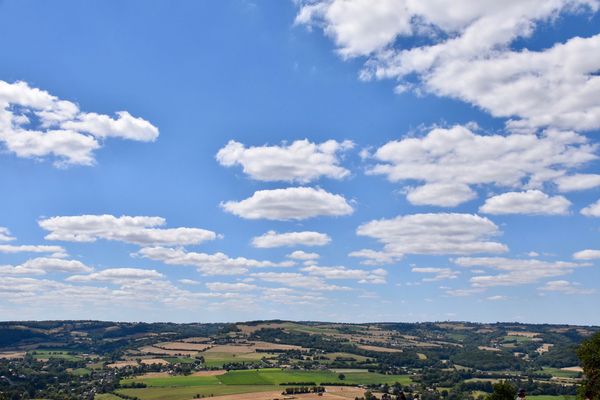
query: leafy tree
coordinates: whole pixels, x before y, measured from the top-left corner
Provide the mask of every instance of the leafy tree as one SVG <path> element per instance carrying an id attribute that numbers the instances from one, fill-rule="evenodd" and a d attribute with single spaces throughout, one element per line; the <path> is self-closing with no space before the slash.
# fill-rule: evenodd
<path id="1" fill-rule="evenodd" d="M 584 341 L 577 350 L 577 356 L 579 357 L 586 379 L 583 385 L 583 391 L 586 393 L 591 393 L 592 397 L 591 400 L 596 400 L 600 399 L 600 331 L 590 338 Z"/>
<path id="2" fill-rule="evenodd" d="M 503 381 L 493 385 L 493 393 L 487 397 L 487 400 L 514 400 L 516 396 L 516 391 L 514 387 L 507 381 Z"/>
<path id="3" fill-rule="evenodd" d="M 346 378 L 345 374 L 341 373 L 338 375 L 338 379 L 340 380 L 344 380 Z"/>

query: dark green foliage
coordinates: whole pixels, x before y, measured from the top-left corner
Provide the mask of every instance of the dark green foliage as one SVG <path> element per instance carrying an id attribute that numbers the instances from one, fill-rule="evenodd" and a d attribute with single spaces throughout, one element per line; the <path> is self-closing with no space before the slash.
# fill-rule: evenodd
<path id="1" fill-rule="evenodd" d="M 516 396 L 516 391 L 515 387 L 508 382 L 504 381 L 493 385 L 493 393 L 487 397 L 487 400 L 514 400 Z"/>
<path id="2" fill-rule="evenodd" d="M 592 395 L 592 400 L 596 400 L 600 399 L 600 332 L 583 342 L 577 350 L 577 354 L 580 360 L 586 379 L 583 385 L 584 394 L 588 392 Z"/>

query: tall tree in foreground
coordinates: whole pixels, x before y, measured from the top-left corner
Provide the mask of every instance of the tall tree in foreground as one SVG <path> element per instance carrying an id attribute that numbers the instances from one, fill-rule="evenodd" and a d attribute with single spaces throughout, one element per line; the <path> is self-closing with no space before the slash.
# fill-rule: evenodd
<path id="1" fill-rule="evenodd" d="M 591 394 L 590 400 L 600 400 L 600 331 L 582 343 L 577 350 L 577 354 L 580 360 L 586 378 L 583 384 L 583 393 L 587 393 Z"/>
<path id="2" fill-rule="evenodd" d="M 516 394 L 516 390 L 510 383 L 506 381 L 502 381 L 493 385 L 493 393 L 488 396 L 486 400 L 515 400 Z"/>

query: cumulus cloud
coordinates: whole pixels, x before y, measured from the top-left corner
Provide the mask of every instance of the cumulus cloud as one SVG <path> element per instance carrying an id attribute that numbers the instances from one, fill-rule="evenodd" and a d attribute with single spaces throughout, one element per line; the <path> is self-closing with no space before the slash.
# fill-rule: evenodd
<path id="1" fill-rule="evenodd" d="M 237 292 L 240 291 L 250 291 L 254 290 L 258 288 L 256 285 L 239 282 L 234 283 L 216 282 L 206 283 L 206 286 L 209 290 L 214 291 Z"/>
<path id="2" fill-rule="evenodd" d="M 407 198 L 409 202 L 415 205 L 430 205 L 448 207 L 454 207 L 477 197 L 476 193 L 466 184 L 446 183 L 430 183 L 414 188 L 410 188 L 407 194 Z"/>
<path id="3" fill-rule="evenodd" d="M 286 257 L 298 260 L 303 260 L 307 261 L 316 260 L 321 256 L 317 253 L 309 252 L 305 252 L 301 250 L 298 250 L 286 255 Z"/>
<path id="4" fill-rule="evenodd" d="M 0 242 L 3 242 L 15 240 L 16 239 L 12 236 L 11 235 L 9 230 L 5 227 L 0 227 Z"/>
<path id="5" fill-rule="evenodd" d="M 96 281 L 116 283 L 118 284 L 130 281 L 147 280 L 154 280 L 164 278 L 164 275 L 155 270 L 142 269 L 138 268 L 112 268 L 85 275 L 74 275 L 66 278 L 66 281 L 75 282 L 91 282 Z"/>
<path id="6" fill-rule="evenodd" d="M 600 50 L 600 35 L 584 38 L 573 38 L 540 51 L 528 49 L 512 50 L 511 45 L 515 40 L 530 36 L 535 30 L 537 24 L 547 22 L 565 12 L 597 11 L 599 4 L 596 0 L 559 0 L 550 2 L 541 0 L 512 0 L 501 2 L 460 0 L 452 3 L 452 13 L 440 1 L 384 0 L 377 2 L 377 7 L 367 0 L 321 0 L 301 2 L 301 7 L 296 19 L 297 23 L 323 27 L 325 34 L 334 40 L 342 57 L 368 57 L 361 75 L 362 79 L 394 79 L 398 81 L 397 91 L 402 92 L 412 88 L 419 92 L 427 92 L 459 99 L 482 108 L 494 116 L 512 118 L 508 125 L 515 130 L 550 126 L 562 129 L 590 130 L 600 128 L 600 108 L 596 101 L 600 88 L 600 78 L 595 73 L 600 67 L 600 60 L 588 57 Z M 395 44 L 398 38 L 412 38 L 413 45 L 399 47 Z"/>
<path id="7" fill-rule="evenodd" d="M 522 192 L 509 192 L 488 198 L 478 211 L 488 214 L 517 214 L 540 215 L 565 215 L 569 213 L 571 202 L 562 196 L 550 196 L 538 190 L 529 190 Z"/>
<path id="8" fill-rule="evenodd" d="M 49 240 L 55 240 L 77 242 L 93 242 L 100 239 L 121 241 L 145 246 L 150 245 L 189 245 L 215 239 L 217 236 L 214 232 L 197 228 L 160 228 L 167 223 L 164 218 L 144 216 L 126 216 L 116 217 L 112 215 L 82 215 L 78 216 L 60 216 L 39 220 L 40 227 L 51 232 L 45 238 Z"/>
<path id="9" fill-rule="evenodd" d="M 166 264 L 173 265 L 194 266 L 200 272 L 205 275 L 237 275 L 247 273 L 249 268 L 280 267 L 290 267 L 296 264 L 292 261 L 274 262 L 265 260 L 261 261 L 242 257 L 231 258 L 223 253 L 210 254 L 194 252 L 187 252 L 182 249 L 177 249 L 161 247 L 146 247 L 139 250 L 135 255 L 162 262 Z"/>
<path id="10" fill-rule="evenodd" d="M 281 181 L 307 183 L 325 177 L 340 179 L 348 176 L 350 172 L 339 165 L 340 161 L 338 153 L 351 149 L 354 145 L 351 141 L 338 142 L 333 139 L 319 144 L 310 142 L 305 139 L 295 141 L 288 145 L 251 147 L 247 148 L 241 143 L 232 140 L 216 154 L 216 158 L 221 165 L 229 167 L 237 165 L 241 165 L 245 173 L 254 179 L 262 181 Z"/>
<path id="11" fill-rule="evenodd" d="M 585 249 L 577 252 L 573 254 L 573 258 L 579 260 L 589 260 L 600 259 L 600 250 L 589 249 Z"/>
<path id="12" fill-rule="evenodd" d="M 562 192 L 566 192 L 586 190 L 594 188 L 600 186 L 600 174 L 574 174 L 572 175 L 567 175 L 556 179 L 555 181 L 558 186 L 558 190 Z"/>
<path id="13" fill-rule="evenodd" d="M 599 200 L 594 203 L 589 205 L 581 210 L 581 214 L 590 217 L 600 217 L 600 200 Z"/>
<path id="14" fill-rule="evenodd" d="M 500 271 L 500 273 L 475 276 L 469 279 L 472 286 L 481 288 L 497 286 L 510 286 L 535 283 L 545 278 L 555 277 L 570 274 L 577 268 L 586 267 L 590 265 L 581 263 L 560 261 L 546 261 L 538 259 L 516 259 L 497 257 L 461 257 L 454 260 L 457 265 L 464 267 L 473 267 L 488 268 L 493 270 Z"/>
<path id="15" fill-rule="evenodd" d="M 66 100 L 62 100 L 42 90 L 30 87 L 26 82 L 8 83 L 0 80 L 0 143 L 3 143 L 7 150 L 19 157 L 43 159 L 52 158 L 55 166 L 80 165 L 91 165 L 95 162 L 94 151 L 101 147 L 103 139 L 111 137 L 147 142 L 156 140 L 159 134 L 158 129 L 146 120 L 134 117 L 126 111 L 118 111 L 115 118 L 102 114 L 82 112 L 76 104 Z"/>
<path id="16" fill-rule="evenodd" d="M 411 268 L 412 273 L 426 274 L 432 276 L 428 278 L 423 278 L 423 282 L 430 282 L 457 278 L 461 273 L 450 268 L 421 267 L 415 267 Z"/>
<path id="17" fill-rule="evenodd" d="M 332 267 L 311 265 L 301 269 L 302 271 L 307 273 L 312 276 L 316 276 L 331 280 L 345 279 L 346 280 L 355 280 L 359 283 L 382 284 L 386 283 L 387 271 L 383 269 L 366 270 L 360 269 L 352 269 L 341 266 L 336 266 Z"/>
<path id="18" fill-rule="evenodd" d="M 352 256 L 365 257 L 368 262 L 373 263 L 397 259 L 406 254 L 455 254 L 496 253 L 508 251 L 505 245 L 490 239 L 500 234 L 497 226 L 488 219 L 477 215 L 453 213 L 430 213 L 428 214 L 417 214 L 401 216 L 391 219 L 374 220 L 358 227 L 357 234 L 375 239 L 384 245 L 383 253 L 366 250 L 351 253 Z"/>
<path id="19" fill-rule="evenodd" d="M 490 296 L 486 298 L 487 300 L 492 301 L 501 301 L 508 300 L 508 297 L 503 295 L 493 295 L 495 296 Z"/>
<path id="20" fill-rule="evenodd" d="M 47 273 L 57 272 L 70 273 L 85 273 L 93 271 L 94 269 L 76 260 L 68 260 L 60 258 L 54 258 L 40 257 L 38 258 L 31 259 L 19 265 L 6 265 L 0 266 L 0 275 L 43 275 Z"/>
<path id="21" fill-rule="evenodd" d="M 59 246 L 49 245 L 0 245 L 0 253 L 10 254 L 21 253 L 49 253 L 55 258 L 60 258 L 67 256 L 66 251 L 63 247 Z"/>
<path id="22" fill-rule="evenodd" d="M 470 186 L 489 184 L 499 187 L 536 189 L 542 187 L 544 183 L 563 178 L 567 172 L 598 158 L 596 154 L 598 146 L 590 143 L 586 137 L 572 132 L 561 132 L 549 130 L 540 135 L 530 134 L 489 135 L 477 134 L 467 127 L 458 125 L 450 128 L 435 128 L 422 137 L 411 137 L 389 142 L 377 149 L 373 158 L 378 162 L 367 170 L 368 174 L 385 175 L 390 182 L 413 181 L 425 182 L 422 186 L 409 188 L 407 198 L 413 204 L 426 204 L 440 206 L 456 206 L 477 196 Z"/>
<path id="23" fill-rule="evenodd" d="M 320 188 L 300 187 L 290 187 L 292 188 L 256 191 L 251 197 L 241 201 L 230 201 L 220 204 L 225 211 L 246 219 L 293 220 L 300 220 L 320 216 L 345 216 L 353 213 L 353 209 L 343 196 L 330 193 Z"/>
<path id="24" fill-rule="evenodd" d="M 265 282 L 278 283 L 291 287 L 324 291 L 349 290 L 349 287 L 343 287 L 326 283 L 324 280 L 316 276 L 310 276 L 299 273 L 289 272 L 261 272 L 257 273 L 253 273 L 252 276 Z"/>
<path id="25" fill-rule="evenodd" d="M 252 239 L 252 245 L 257 248 L 263 248 L 286 247 L 303 245 L 301 246 L 323 246 L 330 243 L 331 239 L 327 234 L 311 231 L 278 233 L 274 231 L 269 231 L 262 235 Z"/>
<path id="26" fill-rule="evenodd" d="M 575 294 L 583 295 L 587 295 L 595 293 L 597 291 L 594 289 L 589 289 L 581 288 L 578 283 L 574 283 L 564 280 L 557 280 L 548 282 L 543 286 L 537 289 L 543 292 L 555 292 L 572 295 L 577 295 Z"/>

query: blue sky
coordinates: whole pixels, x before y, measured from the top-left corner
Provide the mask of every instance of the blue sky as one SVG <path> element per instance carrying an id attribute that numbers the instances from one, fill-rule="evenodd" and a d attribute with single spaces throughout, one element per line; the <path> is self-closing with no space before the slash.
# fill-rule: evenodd
<path id="1" fill-rule="evenodd" d="M 0 185 L 0 319 L 82 318 L 157 321 L 226 321 L 273 318 L 340 321 L 412 321 L 435 320 L 507 321 L 599 324 L 596 305 L 600 296 L 600 153 L 598 134 L 600 127 L 600 3 L 590 0 L 482 2 L 457 1 L 449 13 L 440 1 L 382 0 L 376 8 L 361 0 L 300 1 L 54 2 L 4 0 L 0 5 Z"/>

